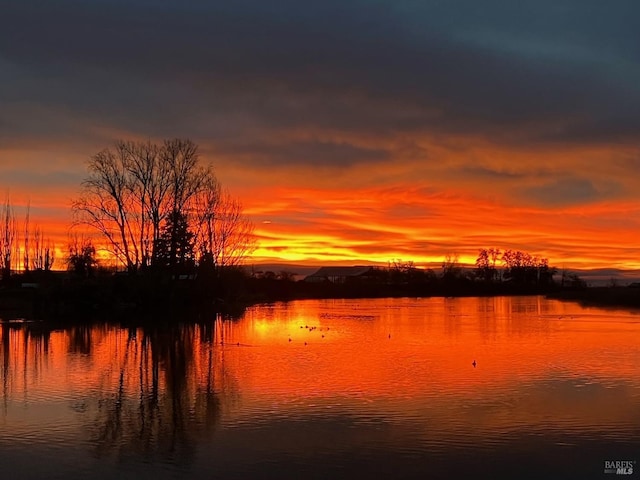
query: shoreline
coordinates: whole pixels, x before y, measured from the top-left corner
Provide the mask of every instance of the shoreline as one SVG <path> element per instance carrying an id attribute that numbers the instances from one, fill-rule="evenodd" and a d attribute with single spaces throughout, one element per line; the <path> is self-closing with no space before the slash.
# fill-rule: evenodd
<path id="1" fill-rule="evenodd" d="M 574 302 L 584 306 L 603 307 L 625 309 L 640 310 L 640 288 L 613 286 L 607 287 L 588 287 L 584 289 L 576 290 L 561 290 L 547 294 L 547 298 L 565 301 Z"/>
<path id="2" fill-rule="evenodd" d="M 436 298 L 536 296 L 540 295 L 553 300 L 575 302 L 581 305 L 640 310 L 640 288 L 615 286 L 601 287 L 573 287 L 521 285 L 507 283 L 453 282 L 438 281 L 414 283 L 371 283 L 357 282 L 340 284 L 239 278 L 179 281 L 169 281 L 165 278 L 151 276 L 113 277 L 76 279 L 59 282 L 54 277 L 42 278 L 42 283 L 28 286 L 19 283 L 0 288 L 0 320 L 3 324 L 16 319 L 43 321 L 58 324 L 80 324 L 97 320 L 116 321 L 128 324 L 168 323 L 194 320 L 219 315 L 231 319 L 238 318 L 251 306 L 270 303 L 317 299 Z"/>

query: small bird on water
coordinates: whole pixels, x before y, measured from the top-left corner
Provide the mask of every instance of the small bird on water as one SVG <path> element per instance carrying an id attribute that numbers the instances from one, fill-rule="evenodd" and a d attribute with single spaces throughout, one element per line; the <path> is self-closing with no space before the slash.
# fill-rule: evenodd
<path id="1" fill-rule="evenodd" d="M 475 358 L 472 363 L 473 367 L 475 368 L 477 364 L 476 363 Z"/>

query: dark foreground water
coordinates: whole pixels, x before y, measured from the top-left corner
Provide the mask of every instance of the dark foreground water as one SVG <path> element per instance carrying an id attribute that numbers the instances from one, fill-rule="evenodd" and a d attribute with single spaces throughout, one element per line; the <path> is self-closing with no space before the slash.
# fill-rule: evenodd
<path id="1" fill-rule="evenodd" d="M 333 300 L 295 302 L 251 308 L 239 322 L 217 320 L 167 329 L 125 329 L 104 325 L 46 332 L 35 324 L 0 324 L 0 478 L 424 478 L 639 478 L 635 462 L 640 459 L 640 316 L 629 312 L 586 308 L 536 297 L 505 298 Z M 614 462 L 631 462 L 618 471 Z"/>

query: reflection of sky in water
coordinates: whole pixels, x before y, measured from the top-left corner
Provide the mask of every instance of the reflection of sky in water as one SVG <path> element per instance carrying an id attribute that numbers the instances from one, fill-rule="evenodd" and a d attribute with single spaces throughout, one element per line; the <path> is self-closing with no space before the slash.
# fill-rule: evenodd
<path id="1" fill-rule="evenodd" d="M 0 464 L 16 464 L 35 451 L 62 473 L 80 469 L 102 474 L 133 474 L 144 466 L 164 477 L 185 469 L 197 476 L 221 468 L 225 474 L 283 473 L 282 464 L 289 464 L 291 478 L 316 471 L 319 475 L 365 471 L 378 476 L 393 464 L 399 477 L 421 471 L 427 462 L 436 476 L 445 473 L 450 459 L 461 473 L 488 467 L 481 462 L 506 463 L 496 473 L 511 474 L 524 465 L 542 474 L 597 475 L 604 459 L 620 459 L 637 451 L 640 428 L 640 379 L 636 374 L 640 334 L 640 316 L 621 311 L 607 311 L 533 297 L 507 298 L 338 300 L 296 302 L 252 307 L 240 321 L 158 330 L 129 330 L 100 326 L 38 333 L 33 326 L 2 327 L 2 396 L 0 410 Z M 31 476 L 39 473 L 38 467 L 27 462 L 19 467 Z"/>

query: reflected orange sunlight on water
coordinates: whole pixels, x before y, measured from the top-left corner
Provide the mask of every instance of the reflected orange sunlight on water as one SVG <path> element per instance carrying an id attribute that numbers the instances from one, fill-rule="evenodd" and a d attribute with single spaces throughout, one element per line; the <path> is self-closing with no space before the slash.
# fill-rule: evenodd
<path id="1" fill-rule="evenodd" d="M 2 398 L 0 445 L 51 445 L 93 449 L 101 455 L 190 456 L 172 449 L 216 443 L 234 453 L 236 434 L 257 448 L 250 435 L 284 435 L 270 455 L 294 451 L 302 455 L 310 445 L 327 453 L 353 449 L 396 451 L 401 455 L 421 455 L 442 449 L 475 448 L 485 451 L 523 441 L 531 434 L 570 444 L 577 438 L 623 442 L 637 434 L 640 381 L 637 372 L 640 332 L 640 314 L 591 308 L 534 297 L 501 297 L 497 298 L 455 298 L 298 301 L 251 307 L 239 321 L 212 320 L 205 323 L 164 328 L 126 329 L 106 325 L 73 327 L 49 332 L 34 324 L 0 327 Z M 309 431 L 310 440 L 301 440 L 299 427 Z M 208 465 L 207 456 L 189 461 Z M 269 454 L 269 445 L 260 444 L 260 453 Z M 341 431 L 341 441 L 330 440 Z"/>

